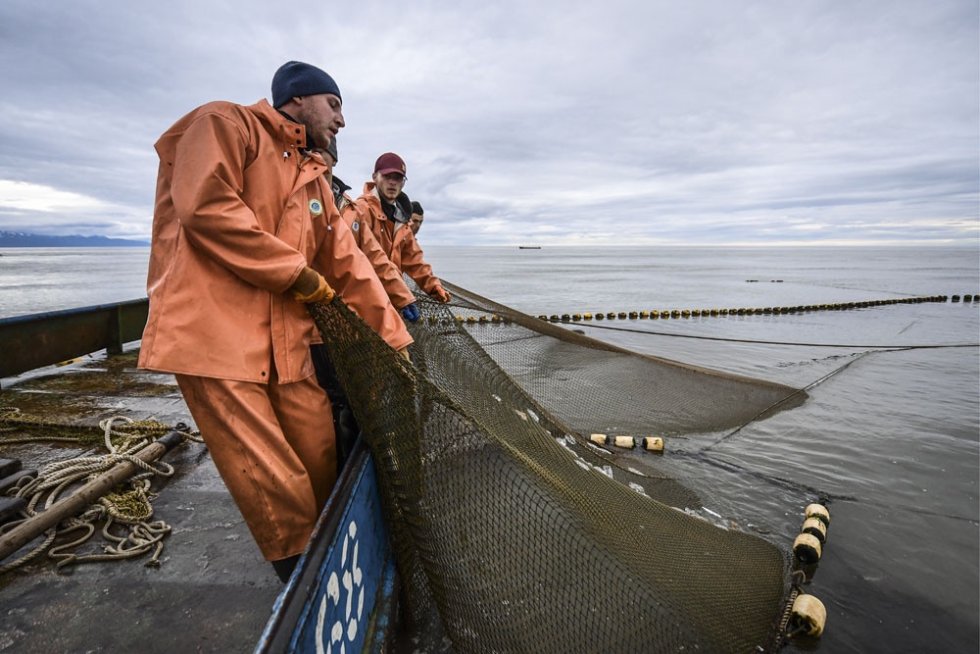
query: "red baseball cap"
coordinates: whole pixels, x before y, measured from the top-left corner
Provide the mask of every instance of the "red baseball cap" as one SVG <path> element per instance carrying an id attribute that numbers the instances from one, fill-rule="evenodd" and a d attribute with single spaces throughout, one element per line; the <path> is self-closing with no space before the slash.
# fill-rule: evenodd
<path id="1" fill-rule="evenodd" d="M 389 152 L 381 155 L 376 161 L 374 170 L 375 174 L 379 173 L 383 175 L 394 173 L 398 173 L 404 176 L 406 175 L 406 164 L 400 156 L 394 153 Z"/>

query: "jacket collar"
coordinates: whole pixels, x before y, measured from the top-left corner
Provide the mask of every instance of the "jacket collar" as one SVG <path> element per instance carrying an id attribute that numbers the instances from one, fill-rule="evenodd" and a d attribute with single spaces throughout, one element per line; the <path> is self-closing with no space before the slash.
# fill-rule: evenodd
<path id="1" fill-rule="evenodd" d="M 361 197 L 365 199 L 370 206 L 374 209 L 376 213 L 380 215 L 380 220 L 387 220 L 387 216 L 383 212 L 380 198 L 376 190 L 376 184 L 372 181 L 364 183 L 363 191 Z"/>
<path id="2" fill-rule="evenodd" d="M 392 205 L 386 201 L 382 200 L 373 181 L 365 182 L 362 197 L 366 197 L 381 213 L 382 219 L 394 221 L 393 217 L 394 213 L 394 209 Z M 401 224 L 406 224 L 411 215 L 411 202 L 406 193 L 401 191 L 395 202 L 401 206 L 403 212 L 406 217 L 406 222 Z"/>
<path id="3" fill-rule="evenodd" d="M 351 187 L 343 182 L 340 178 L 333 174 L 332 180 L 333 178 L 333 185 L 337 187 L 341 193 L 345 193 L 351 189 Z"/>
<path id="4" fill-rule="evenodd" d="M 351 202 L 346 194 L 346 192 L 352 188 L 345 184 L 340 178 L 333 174 L 332 179 L 332 186 L 331 190 L 333 193 L 336 205 L 339 211 L 341 210 Z"/>
<path id="5" fill-rule="evenodd" d="M 268 126 L 270 130 L 278 134 L 284 148 L 298 150 L 306 149 L 308 145 L 305 126 L 297 122 L 271 106 L 267 100 L 263 99 L 248 107 L 256 116 L 259 120 Z"/>

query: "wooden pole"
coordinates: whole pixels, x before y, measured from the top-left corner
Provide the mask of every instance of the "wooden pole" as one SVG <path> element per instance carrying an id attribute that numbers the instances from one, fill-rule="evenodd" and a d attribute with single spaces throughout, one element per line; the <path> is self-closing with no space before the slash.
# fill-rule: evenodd
<path id="1" fill-rule="evenodd" d="M 26 520 L 0 537 L 0 561 L 16 551 L 66 518 L 80 514 L 89 506 L 116 486 L 140 470 L 137 465 L 129 461 L 122 461 L 98 477 L 85 484 L 74 493 L 56 502 L 46 510 Z M 181 432 L 172 431 L 145 447 L 135 455 L 144 462 L 154 461 L 160 458 L 183 440 Z"/>

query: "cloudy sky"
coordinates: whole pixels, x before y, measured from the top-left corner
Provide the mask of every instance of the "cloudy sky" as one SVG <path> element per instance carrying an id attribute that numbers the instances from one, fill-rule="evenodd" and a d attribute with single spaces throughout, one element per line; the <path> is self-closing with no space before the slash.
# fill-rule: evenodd
<path id="1" fill-rule="evenodd" d="M 347 127 L 341 134 L 339 175 L 359 191 L 380 152 L 395 150 L 408 161 L 407 193 L 426 207 L 426 244 L 715 244 L 976 243 L 980 233 L 980 44 L 977 0 L 677 0 L 381 2 L 314 2 L 74 0 L 1 0 L 0 13 L 0 230 L 149 237 L 157 161 L 152 143 L 171 123 L 196 106 L 216 98 L 249 104 L 269 95 L 270 76 L 281 63 L 294 58 L 319 65 L 335 77 L 343 95 Z"/>

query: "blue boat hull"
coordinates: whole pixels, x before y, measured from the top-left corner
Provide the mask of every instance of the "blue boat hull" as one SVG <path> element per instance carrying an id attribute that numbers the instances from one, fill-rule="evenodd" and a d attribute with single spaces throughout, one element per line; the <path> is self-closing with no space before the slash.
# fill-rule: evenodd
<path id="1" fill-rule="evenodd" d="M 378 484 L 372 457 L 363 444 L 358 443 L 321 515 L 307 550 L 302 556 L 292 577 L 276 600 L 273 611 L 256 649 L 256 653 L 293 652 L 333 654 L 383 650 L 395 625 L 396 593 L 397 578 L 390 541 L 383 517 Z"/>

